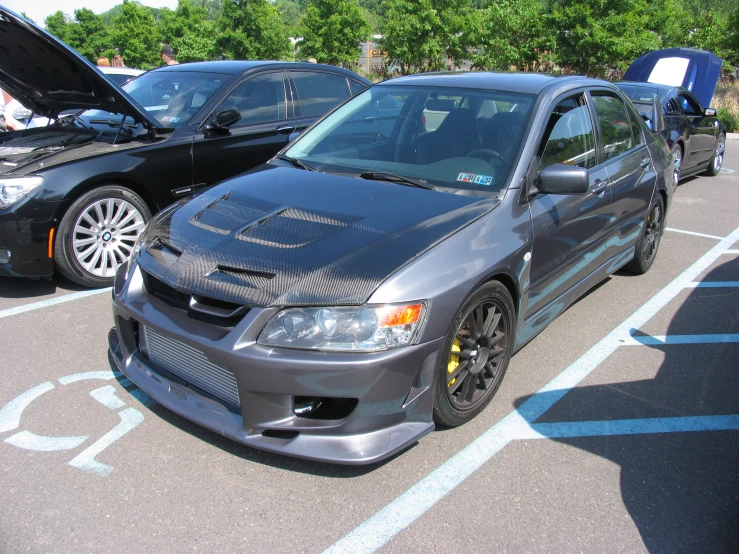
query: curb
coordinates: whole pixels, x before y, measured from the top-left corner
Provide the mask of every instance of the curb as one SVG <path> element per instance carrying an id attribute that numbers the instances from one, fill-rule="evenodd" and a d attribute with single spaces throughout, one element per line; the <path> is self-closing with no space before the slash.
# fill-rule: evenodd
<path id="1" fill-rule="evenodd" d="M 739 140 L 739 133 L 726 133 L 726 140 Z"/>

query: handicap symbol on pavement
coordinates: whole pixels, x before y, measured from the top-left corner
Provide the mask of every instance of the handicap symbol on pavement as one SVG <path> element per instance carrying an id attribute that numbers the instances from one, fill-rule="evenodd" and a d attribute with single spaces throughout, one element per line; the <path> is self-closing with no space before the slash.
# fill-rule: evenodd
<path id="1" fill-rule="evenodd" d="M 67 463 L 72 466 L 92 474 L 104 476 L 115 470 L 112 466 L 98 462 L 95 458 L 104 450 L 133 429 L 144 420 L 143 414 L 137 409 L 129 407 L 116 412 L 120 419 L 116 426 Z M 74 449 L 83 444 L 89 437 L 85 435 L 73 436 L 48 436 L 38 435 L 30 431 L 22 430 L 5 439 L 4 442 L 27 450 L 46 452 Z M 28 390 L 6 404 L 0 411 L 0 434 L 19 428 L 23 411 L 36 399 L 55 388 L 54 382 L 47 381 Z M 109 384 L 90 391 L 90 396 L 111 410 L 115 411 L 125 407 L 126 403 L 117 396 L 115 388 Z M 62 386 L 85 380 L 102 380 L 109 381 L 121 376 L 121 373 L 108 370 L 78 373 L 65 376 L 57 379 Z M 154 400 L 136 387 L 129 394 L 138 401 L 147 406 L 155 404 Z M 133 382 L 125 378 L 119 383 L 124 387 L 134 386 Z"/>

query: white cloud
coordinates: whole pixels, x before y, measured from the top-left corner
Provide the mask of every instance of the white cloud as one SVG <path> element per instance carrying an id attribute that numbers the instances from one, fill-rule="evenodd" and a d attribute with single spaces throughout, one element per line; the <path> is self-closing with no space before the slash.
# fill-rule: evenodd
<path id="1" fill-rule="evenodd" d="M 38 25 L 43 26 L 45 18 L 59 10 L 73 17 L 74 10 L 82 8 L 87 8 L 98 14 L 106 11 L 118 4 L 122 3 L 122 0 L 34 0 L 30 2 L 27 0 L 2 0 L 3 6 L 16 13 L 24 12 Z M 177 0 L 139 0 L 142 4 L 153 7 L 167 7 L 173 9 L 177 7 Z"/>

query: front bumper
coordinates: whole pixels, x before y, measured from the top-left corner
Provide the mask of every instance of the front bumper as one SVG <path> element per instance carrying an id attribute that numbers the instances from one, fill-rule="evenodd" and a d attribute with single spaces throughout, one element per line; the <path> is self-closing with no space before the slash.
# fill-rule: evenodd
<path id="1" fill-rule="evenodd" d="M 49 237 L 50 229 L 55 226 L 54 218 L 61 202 L 45 202 L 26 197 L 10 207 L 0 210 L 0 276 L 21 277 L 49 277 L 54 273 L 53 260 L 49 256 Z"/>
<path id="2" fill-rule="evenodd" d="M 433 389 L 439 353 L 444 343 L 443 337 L 423 344 L 375 353 L 343 353 L 308 351 L 266 347 L 255 343 L 259 333 L 276 309 L 253 309 L 231 329 L 191 319 L 186 312 L 147 294 L 139 270 L 135 268 L 129 282 L 122 286 L 120 275 L 114 288 L 113 306 L 116 329 L 109 338 L 112 356 L 121 371 L 142 389 L 167 408 L 201 425 L 241 443 L 260 449 L 303 458 L 343 464 L 366 464 L 382 460 L 402 450 L 433 430 Z M 232 373 L 237 383 L 239 407 L 210 394 L 152 362 L 140 347 L 141 326 L 203 354 L 209 362 Z M 304 397 L 357 399 L 356 407 L 339 419 L 313 419 L 295 414 L 295 399 Z"/>

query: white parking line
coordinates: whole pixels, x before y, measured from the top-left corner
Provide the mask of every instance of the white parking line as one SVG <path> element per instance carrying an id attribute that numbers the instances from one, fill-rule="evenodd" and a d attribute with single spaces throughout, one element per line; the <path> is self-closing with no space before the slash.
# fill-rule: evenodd
<path id="1" fill-rule="evenodd" d="M 27 312 L 64 303 L 75 300 L 111 291 L 112 287 L 107 288 L 83 291 L 68 294 L 22 305 L 0 311 L 0 319 Z"/>
<path id="2" fill-rule="evenodd" d="M 325 553 L 371 553 L 378 549 L 411 524 L 513 440 L 522 429 L 530 428 L 534 422 L 613 353 L 640 328 L 706 270 L 732 245 L 739 239 L 739 227 L 725 238 L 717 237 L 721 241 L 571 365 L 520 406 L 517 411 L 513 411 L 457 454 L 327 549 Z"/>
<path id="3" fill-rule="evenodd" d="M 728 288 L 739 287 L 739 281 L 703 281 L 701 282 L 694 282 L 687 285 L 688 288 Z"/>
<path id="4" fill-rule="evenodd" d="M 677 229 L 673 228 L 665 228 L 665 231 L 668 231 L 678 233 L 685 234 L 718 240 L 722 240 L 724 237 L 722 237 L 701 233 L 684 230 Z"/>

